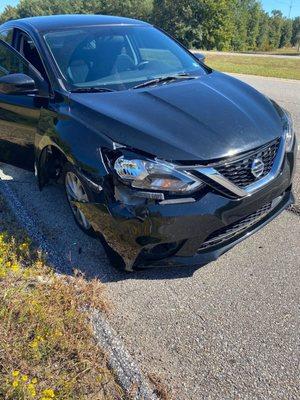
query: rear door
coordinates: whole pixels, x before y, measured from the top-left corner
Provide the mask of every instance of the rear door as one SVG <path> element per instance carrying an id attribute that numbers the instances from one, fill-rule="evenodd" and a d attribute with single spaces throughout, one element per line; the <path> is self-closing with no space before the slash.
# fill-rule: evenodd
<path id="1" fill-rule="evenodd" d="M 0 39 L 0 77 L 11 74 L 18 73 L 23 73 L 33 78 L 39 91 L 36 95 L 18 95 L 4 94 L 0 92 L 0 161 L 19 166 L 19 167 L 32 170 L 34 167 L 34 143 L 41 110 L 41 108 L 47 106 L 48 98 L 44 97 L 48 90 L 48 85 L 45 81 L 40 73 L 19 53 L 9 45 Z"/>

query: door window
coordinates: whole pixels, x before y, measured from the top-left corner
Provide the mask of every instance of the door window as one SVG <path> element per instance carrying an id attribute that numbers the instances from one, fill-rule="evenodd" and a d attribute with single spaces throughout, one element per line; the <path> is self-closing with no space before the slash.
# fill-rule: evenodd
<path id="1" fill-rule="evenodd" d="M 0 40 L 2 40 L 10 45 L 12 45 L 13 37 L 13 29 L 6 29 L 8 30 L 4 30 L 0 32 Z"/>
<path id="2" fill-rule="evenodd" d="M 44 66 L 38 51 L 34 42 L 26 33 L 21 32 L 19 38 L 18 43 L 19 41 L 19 51 L 26 60 L 37 69 L 45 80 L 48 80 L 46 71 L 45 70 Z"/>
<path id="3" fill-rule="evenodd" d="M 17 73 L 21 73 L 25 74 L 30 75 L 30 71 L 29 64 L 24 60 L 11 48 L 2 41 L 0 39 L 0 77 L 10 74 Z"/>

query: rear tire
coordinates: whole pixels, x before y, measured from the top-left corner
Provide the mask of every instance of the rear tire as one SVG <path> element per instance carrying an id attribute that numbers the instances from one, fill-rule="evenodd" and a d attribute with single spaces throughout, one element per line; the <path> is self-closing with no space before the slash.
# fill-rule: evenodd
<path id="1" fill-rule="evenodd" d="M 90 223 L 83 213 L 72 201 L 88 202 L 92 202 L 94 197 L 91 191 L 79 175 L 75 168 L 71 164 L 67 163 L 64 168 L 63 175 L 63 180 L 65 189 L 66 197 L 76 223 L 83 232 L 90 236 L 95 237 L 96 234 L 92 227 Z"/>

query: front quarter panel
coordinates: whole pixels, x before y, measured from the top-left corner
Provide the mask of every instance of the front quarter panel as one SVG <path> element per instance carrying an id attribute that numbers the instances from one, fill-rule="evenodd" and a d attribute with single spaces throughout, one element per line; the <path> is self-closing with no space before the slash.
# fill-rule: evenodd
<path id="1" fill-rule="evenodd" d="M 91 129 L 81 120 L 74 116 L 70 107 L 67 96 L 61 96 L 61 100 L 50 102 L 48 109 L 42 109 L 37 132 L 35 144 L 36 148 L 36 161 L 39 166 L 41 154 L 47 146 L 53 146 L 59 149 L 65 156 L 67 160 L 82 172 L 94 177 L 103 177 L 107 173 L 101 157 L 101 147 L 112 148 L 112 141 Z"/>

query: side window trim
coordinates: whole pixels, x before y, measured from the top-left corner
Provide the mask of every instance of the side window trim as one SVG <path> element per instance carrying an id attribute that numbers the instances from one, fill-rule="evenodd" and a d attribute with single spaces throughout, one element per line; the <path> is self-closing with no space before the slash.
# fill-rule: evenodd
<path id="1" fill-rule="evenodd" d="M 20 44 L 22 36 L 23 35 L 25 35 L 29 37 L 33 42 L 37 51 L 39 57 L 42 63 L 46 76 L 46 80 L 39 71 L 30 63 L 29 63 L 34 69 L 47 83 L 49 87 L 49 93 L 53 95 L 53 91 L 51 81 L 46 67 L 43 58 L 42 58 L 38 47 L 35 40 L 34 40 L 30 34 L 30 33 L 25 30 L 15 26 L 14 31 L 14 46 L 16 51 L 20 54 L 22 58 L 29 62 L 20 52 Z"/>
<path id="2" fill-rule="evenodd" d="M 41 93 L 45 92 L 49 92 L 49 88 L 48 84 L 37 69 L 30 63 L 14 48 L 7 43 L 0 39 L 0 46 L 4 46 L 12 55 L 19 59 L 22 63 L 28 67 L 29 75 L 36 81 L 38 81 L 39 85 L 39 89 Z M 47 89 L 46 91 L 46 87 L 47 85 Z"/>
<path id="3" fill-rule="evenodd" d="M 1 44 L 8 48 L 9 52 L 10 51 L 23 62 L 26 64 L 27 63 L 31 70 L 32 69 L 34 73 L 35 74 L 38 76 L 36 77 L 43 81 L 44 79 L 39 71 L 25 58 L 13 47 L 1 39 L 0 40 L 0 44 Z"/>

